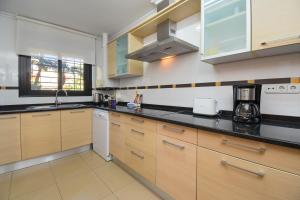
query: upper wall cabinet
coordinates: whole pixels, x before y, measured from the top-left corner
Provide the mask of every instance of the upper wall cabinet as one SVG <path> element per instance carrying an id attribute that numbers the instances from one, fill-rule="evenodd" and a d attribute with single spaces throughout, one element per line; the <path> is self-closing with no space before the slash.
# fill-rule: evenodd
<path id="1" fill-rule="evenodd" d="M 235 59 L 235 55 L 251 51 L 251 17 L 250 0 L 202 0 L 201 7 L 202 5 L 202 29 L 201 48 L 202 60 L 207 62 L 214 63 L 230 61 L 230 59 Z"/>
<path id="2" fill-rule="evenodd" d="M 284 47 L 278 51 L 278 48 L 274 48 L 273 51 L 267 51 L 270 53 L 277 53 L 274 51 L 285 53 L 289 53 L 287 51 L 294 49 L 300 51 L 300 0 L 287 0 L 283 1 L 265 0 L 252 0 L 252 21 L 253 19 L 252 28 L 252 49 L 255 50 L 269 49 L 275 47 Z M 291 45 L 288 48 L 287 45 Z"/>
<path id="3" fill-rule="evenodd" d="M 118 38 L 114 41 L 108 44 L 108 72 L 109 78 L 125 78 L 130 77 L 139 76 L 143 75 L 143 62 L 132 60 L 128 60 L 126 57 L 127 54 L 136 50 L 142 47 L 143 47 L 143 40 L 140 39 L 128 33 Z"/>

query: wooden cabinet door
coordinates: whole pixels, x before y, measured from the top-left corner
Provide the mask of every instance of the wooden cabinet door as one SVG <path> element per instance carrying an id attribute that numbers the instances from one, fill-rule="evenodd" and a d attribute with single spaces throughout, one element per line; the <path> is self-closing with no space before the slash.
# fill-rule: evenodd
<path id="1" fill-rule="evenodd" d="M 196 198 L 196 146 L 179 140 L 164 136 L 158 134 L 157 145 L 157 169 L 156 182 L 157 186 L 177 200 L 195 200 Z"/>
<path id="2" fill-rule="evenodd" d="M 224 154 L 220 153 L 200 147 L 198 147 L 197 157 L 197 200 L 243 200 L 247 199 L 256 200 L 296 200 L 300 199 L 300 176 L 274 169 Z"/>
<path id="3" fill-rule="evenodd" d="M 0 165 L 9 163 L 21 160 L 20 130 L 20 115 L 18 114 L 15 114 L 11 115 L 0 115 Z"/>
<path id="4" fill-rule="evenodd" d="M 21 134 L 22 156 L 22 160 L 26 159 L 49 154 L 61 151 L 61 146 L 60 123 L 60 111 L 54 112 L 45 112 L 27 113 L 21 114 Z"/>
<path id="5" fill-rule="evenodd" d="M 111 121 L 109 126 L 110 138 L 110 143 L 109 147 L 110 149 L 110 153 L 115 157 L 124 162 L 125 150 L 125 137 L 124 126 L 122 122 Z"/>
<path id="6" fill-rule="evenodd" d="M 257 50 L 280 46 L 292 44 L 300 43 L 300 37 L 299 39 L 300 31 L 300 0 L 287 0 L 283 1 L 265 0 L 252 0 L 252 49 Z"/>
<path id="7" fill-rule="evenodd" d="M 61 111 L 61 128 L 62 146 L 62 150 L 66 150 L 82 146 L 87 145 L 92 143 L 92 114 L 91 109 L 78 109 L 74 110 L 69 110 Z"/>
<path id="8" fill-rule="evenodd" d="M 114 41 L 108 44 L 108 75 L 109 77 L 113 77 L 116 76 L 117 70 L 117 46 L 116 41 Z"/>

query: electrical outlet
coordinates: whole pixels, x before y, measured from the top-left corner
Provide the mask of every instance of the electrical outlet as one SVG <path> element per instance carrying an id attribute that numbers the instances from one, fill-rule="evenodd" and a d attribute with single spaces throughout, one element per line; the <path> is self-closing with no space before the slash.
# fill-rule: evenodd
<path id="1" fill-rule="evenodd" d="M 288 85 L 282 85 L 284 84 L 280 85 L 277 85 L 276 89 L 276 93 L 280 94 L 284 94 L 288 93 Z"/>
<path id="2" fill-rule="evenodd" d="M 299 94 L 300 92 L 300 84 L 290 84 L 289 86 L 288 84 L 287 91 L 290 95 L 291 94 Z"/>
<path id="3" fill-rule="evenodd" d="M 275 85 L 267 85 L 265 89 L 265 93 L 268 94 L 273 94 L 277 93 L 277 86 Z"/>

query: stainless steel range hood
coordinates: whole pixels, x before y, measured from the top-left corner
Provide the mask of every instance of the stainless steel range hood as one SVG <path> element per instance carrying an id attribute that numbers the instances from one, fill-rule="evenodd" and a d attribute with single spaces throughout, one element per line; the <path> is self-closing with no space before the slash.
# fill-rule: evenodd
<path id="1" fill-rule="evenodd" d="M 141 49 L 126 55 L 126 58 L 136 60 L 147 62 L 154 62 L 160 60 L 164 58 L 169 57 L 180 55 L 197 51 L 199 50 L 199 47 L 182 40 L 176 37 L 176 23 L 168 19 L 161 23 L 157 25 L 157 42 L 150 44 L 145 46 Z"/>

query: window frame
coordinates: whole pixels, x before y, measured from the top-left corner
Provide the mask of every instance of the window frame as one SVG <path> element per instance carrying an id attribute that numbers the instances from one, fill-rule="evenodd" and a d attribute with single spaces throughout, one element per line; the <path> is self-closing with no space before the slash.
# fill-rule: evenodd
<path id="1" fill-rule="evenodd" d="M 19 97 L 49 97 L 57 95 L 55 90 L 31 90 L 31 56 L 20 55 L 18 56 L 19 74 Z M 93 65 L 84 63 L 84 91 L 77 91 L 67 90 L 68 96 L 92 96 L 92 66 Z M 63 73 L 62 64 L 62 60 L 58 59 L 58 89 L 62 89 L 62 77 Z M 64 96 L 64 94 L 60 93 L 59 96 Z"/>

